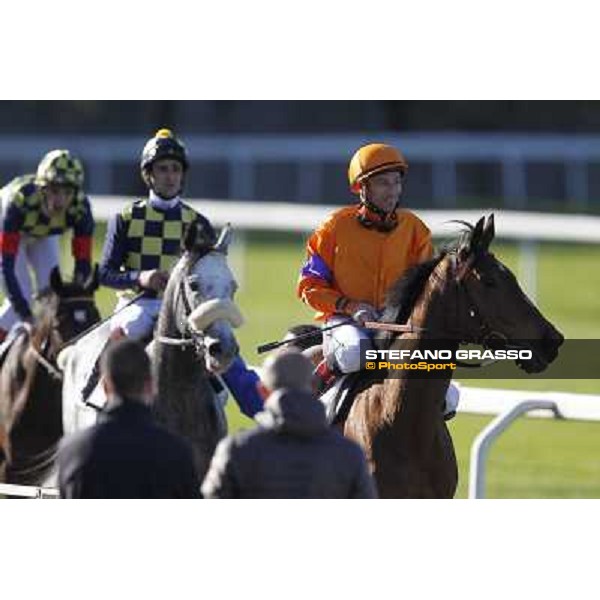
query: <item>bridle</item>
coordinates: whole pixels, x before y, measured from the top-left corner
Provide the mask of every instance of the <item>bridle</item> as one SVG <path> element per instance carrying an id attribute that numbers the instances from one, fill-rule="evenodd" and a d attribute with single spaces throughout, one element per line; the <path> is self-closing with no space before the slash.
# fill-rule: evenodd
<path id="1" fill-rule="evenodd" d="M 474 343 L 480 345 L 485 349 L 519 349 L 519 346 L 510 344 L 506 335 L 490 327 L 484 318 L 466 283 L 470 277 L 477 277 L 477 272 L 475 271 L 476 263 L 485 256 L 490 256 L 488 252 L 483 252 L 469 258 L 462 265 L 457 265 L 457 258 L 456 253 L 451 254 L 456 284 L 466 299 L 466 311 L 461 311 L 460 303 L 456 302 L 457 314 L 457 323 L 459 323 L 459 331 L 464 329 L 460 326 L 460 320 L 466 312 L 467 320 L 465 330 L 473 332 L 472 334 L 460 339 L 459 343 Z M 490 359 L 477 363 L 467 363 L 457 360 L 455 361 L 458 366 L 466 368 L 480 368 L 489 366 L 495 363 L 497 359 Z"/>
<path id="2" fill-rule="evenodd" d="M 175 338 L 161 335 L 157 335 L 153 338 L 158 342 L 167 345 L 180 347 L 182 351 L 189 347 L 193 347 L 198 358 L 202 358 L 205 350 L 205 345 L 204 341 L 205 337 L 204 333 L 189 327 L 188 317 L 192 314 L 193 309 L 185 289 L 185 277 L 182 277 L 178 285 L 177 298 L 180 299 L 184 307 L 183 321 L 180 330 L 180 337 Z M 194 264 L 204 256 L 201 253 L 193 264 Z"/>

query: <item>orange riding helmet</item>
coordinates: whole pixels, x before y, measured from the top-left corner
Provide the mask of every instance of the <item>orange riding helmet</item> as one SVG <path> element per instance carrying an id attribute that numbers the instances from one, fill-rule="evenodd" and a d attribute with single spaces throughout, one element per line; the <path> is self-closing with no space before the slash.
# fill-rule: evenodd
<path id="1" fill-rule="evenodd" d="M 404 176 L 408 170 L 408 163 L 402 153 L 390 145 L 379 143 L 373 143 L 361 147 L 354 154 L 349 164 L 348 173 L 348 177 L 351 191 L 357 195 L 360 191 L 360 186 L 362 181 L 374 174 L 391 170 L 399 170 Z"/>

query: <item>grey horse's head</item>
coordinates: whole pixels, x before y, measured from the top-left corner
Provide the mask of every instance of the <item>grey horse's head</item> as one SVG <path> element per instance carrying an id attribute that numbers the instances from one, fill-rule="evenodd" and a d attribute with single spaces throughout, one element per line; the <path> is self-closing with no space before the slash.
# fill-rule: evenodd
<path id="1" fill-rule="evenodd" d="M 225 227 L 218 241 L 206 240 L 206 233 L 201 225 L 192 224 L 188 229 L 184 242 L 186 253 L 183 260 L 177 265 L 176 270 L 182 269 L 180 275 L 182 299 L 186 313 L 183 322 L 185 326 L 195 338 L 201 340 L 204 351 L 205 366 L 210 372 L 219 373 L 226 371 L 240 351 L 232 329 L 241 325 L 244 320 L 233 300 L 237 288 L 237 284 L 227 261 L 227 251 L 232 235 L 230 226 Z"/>

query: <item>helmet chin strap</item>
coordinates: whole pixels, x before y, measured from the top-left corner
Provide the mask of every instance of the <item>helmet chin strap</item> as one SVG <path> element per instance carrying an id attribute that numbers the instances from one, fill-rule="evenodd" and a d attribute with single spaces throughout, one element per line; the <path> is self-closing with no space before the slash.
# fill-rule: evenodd
<path id="1" fill-rule="evenodd" d="M 360 190 L 360 202 L 361 206 L 357 219 L 365 228 L 372 229 L 385 233 L 389 232 L 396 228 L 398 221 L 396 214 L 396 210 L 399 205 L 399 197 L 392 209 L 388 213 L 374 204 L 367 198 L 364 187 Z"/>
<path id="2" fill-rule="evenodd" d="M 395 212 L 398 207 L 400 203 L 399 197 L 396 202 L 390 211 L 385 211 L 376 205 L 368 199 L 366 194 L 366 190 L 364 186 L 362 186 L 360 192 L 360 200 L 363 205 L 370 211 L 381 217 L 384 220 L 389 218 L 391 214 Z"/>

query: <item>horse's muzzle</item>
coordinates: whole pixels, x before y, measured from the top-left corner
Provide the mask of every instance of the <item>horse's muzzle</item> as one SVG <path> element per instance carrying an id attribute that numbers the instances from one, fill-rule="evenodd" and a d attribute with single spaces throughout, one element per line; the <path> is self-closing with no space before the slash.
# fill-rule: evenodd
<path id="1" fill-rule="evenodd" d="M 528 341 L 523 346 L 533 351 L 533 357 L 529 360 L 516 361 L 516 364 L 527 373 L 538 373 L 543 371 L 558 357 L 558 350 L 564 341 L 564 336 L 557 330 L 552 325 L 548 324 L 541 339 Z"/>
<path id="2" fill-rule="evenodd" d="M 224 372 L 228 369 L 239 352 L 239 347 L 234 337 L 232 335 L 230 339 L 205 337 L 205 363 L 207 370 L 212 373 L 219 374 Z"/>

